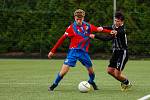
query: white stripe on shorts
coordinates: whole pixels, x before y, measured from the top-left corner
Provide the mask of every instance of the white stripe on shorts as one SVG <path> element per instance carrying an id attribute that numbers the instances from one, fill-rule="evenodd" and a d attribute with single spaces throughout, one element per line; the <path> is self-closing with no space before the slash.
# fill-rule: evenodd
<path id="1" fill-rule="evenodd" d="M 120 69 L 121 71 L 124 63 L 124 61 L 126 57 L 126 50 L 124 50 L 124 52 L 121 64 Z"/>

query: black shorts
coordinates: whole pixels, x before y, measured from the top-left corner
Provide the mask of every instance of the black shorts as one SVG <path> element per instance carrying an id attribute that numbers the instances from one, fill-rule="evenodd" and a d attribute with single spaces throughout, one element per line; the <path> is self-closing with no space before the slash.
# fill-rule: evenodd
<path id="1" fill-rule="evenodd" d="M 110 64 L 107 66 L 110 67 L 115 68 L 120 71 L 122 71 L 124 69 L 126 62 L 127 64 L 128 58 L 128 51 L 126 50 L 114 50 L 114 51 L 110 60 Z"/>

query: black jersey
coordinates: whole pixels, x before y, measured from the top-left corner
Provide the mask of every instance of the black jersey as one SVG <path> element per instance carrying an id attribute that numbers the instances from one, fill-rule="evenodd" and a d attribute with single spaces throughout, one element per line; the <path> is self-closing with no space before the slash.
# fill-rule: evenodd
<path id="1" fill-rule="evenodd" d="M 126 50 L 128 48 L 127 43 L 127 39 L 125 30 L 124 25 L 117 27 L 115 27 L 115 25 L 110 26 L 112 27 L 103 27 L 107 29 L 116 30 L 117 32 L 117 33 L 116 37 L 112 38 L 113 42 L 113 50 Z"/>
<path id="2" fill-rule="evenodd" d="M 120 71 L 122 71 L 124 69 L 126 62 L 127 64 L 128 59 L 128 55 L 127 44 L 127 40 L 126 33 L 124 27 L 124 25 L 117 27 L 116 27 L 113 25 L 109 27 L 103 27 L 103 28 L 111 30 L 116 30 L 117 32 L 116 36 L 109 35 L 105 35 L 95 34 L 95 38 L 102 40 L 112 40 L 113 44 L 113 52 L 112 56 L 110 60 L 110 65 L 109 63 L 108 67 L 112 67 L 118 69 Z"/>

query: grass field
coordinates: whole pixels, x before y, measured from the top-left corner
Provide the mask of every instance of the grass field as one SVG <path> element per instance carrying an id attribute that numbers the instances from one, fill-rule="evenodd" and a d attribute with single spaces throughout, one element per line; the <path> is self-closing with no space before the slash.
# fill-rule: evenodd
<path id="1" fill-rule="evenodd" d="M 21 59 L 23 60 L 15 59 L 0 59 L 0 100 L 135 100 L 148 94 L 150 94 L 150 61 L 138 60 L 130 60 L 127 64 L 125 69 L 124 72 L 132 82 L 133 86 L 131 90 L 126 92 L 124 92 L 120 91 L 120 83 L 115 80 L 105 72 L 108 61 L 106 60 L 93 60 L 94 68 L 95 68 L 96 78 L 95 80 L 100 89 L 101 90 L 95 91 L 91 91 L 88 93 L 80 93 L 77 88 L 78 85 L 80 81 L 89 79 L 86 71 L 84 67 L 78 62 L 75 68 L 71 68 L 70 72 L 66 75 L 54 92 L 49 93 L 47 90 L 48 85 L 52 83 L 57 73 L 58 73 L 63 62 L 63 60 L 35 60 Z"/>

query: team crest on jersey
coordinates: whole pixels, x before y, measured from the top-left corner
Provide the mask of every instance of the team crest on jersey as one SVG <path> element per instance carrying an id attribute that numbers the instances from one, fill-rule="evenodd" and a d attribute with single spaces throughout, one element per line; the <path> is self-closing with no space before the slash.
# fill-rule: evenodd
<path id="1" fill-rule="evenodd" d="M 77 31 L 80 32 L 79 28 Z"/>
<path id="2" fill-rule="evenodd" d="M 87 34 L 88 32 L 89 27 L 87 26 L 83 27 L 82 26 L 80 31 L 79 28 L 77 31 L 79 32 L 83 32 L 83 34 Z M 83 31 L 81 31 L 81 30 L 82 30 Z"/>
<path id="3" fill-rule="evenodd" d="M 85 29 L 85 34 L 88 34 L 89 26 L 86 26 Z"/>
<path id="4" fill-rule="evenodd" d="M 85 29 L 86 29 L 86 32 L 89 28 L 87 25 Z"/>

